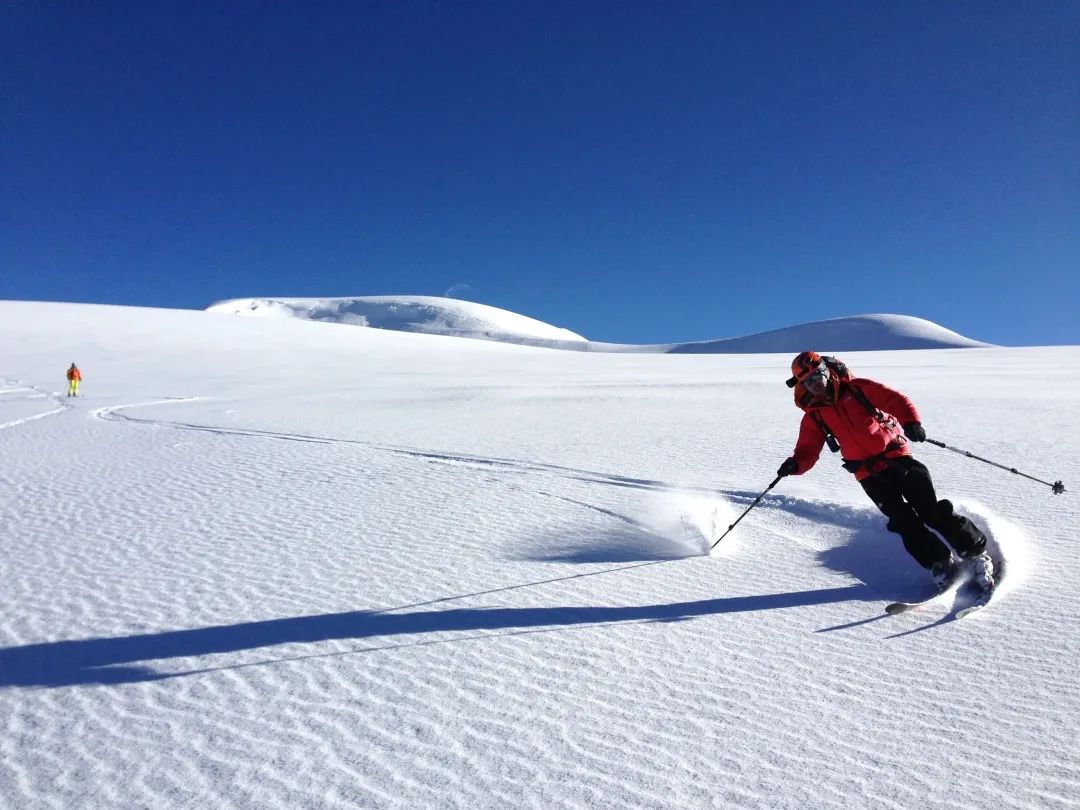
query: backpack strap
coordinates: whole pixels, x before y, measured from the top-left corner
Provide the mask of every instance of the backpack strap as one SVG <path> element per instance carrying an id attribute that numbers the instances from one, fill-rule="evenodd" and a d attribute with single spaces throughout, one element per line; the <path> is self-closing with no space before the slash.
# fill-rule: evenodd
<path id="1" fill-rule="evenodd" d="M 809 411 L 811 417 L 825 435 L 825 440 L 830 450 L 834 453 L 839 452 L 840 446 L 838 441 L 833 433 L 827 425 L 822 417 L 815 411 Z"/>
<path id="2" fill-rule="evenodd" d="M 886 415 L 871 403 L 868 397 L 856 386 L 849 382 L 845 382 L 847 388 L 861 405 L 879 422 L 886 422 Z M 869 467 L 878 461 L 884 459 L 885 455 L 903 444 L 903 441 L 894 441 L 887 446 L 884 452 L 878 456 L 865 460 L 852 462 L 846 461 L 841 465 L 851 473 L 865 466 Z M 817 411 L 807 411 L 811 417 L 825 435 L 825 441 L 832 452 L 839 452 L 840 446 L 834 434 Z"/>
<path id="3" fill-rule="evenodd" d="M 885 413 L 873 405 L 863 391 L 849 382 L 847 385 L 853 395 L 880 424 L 885 425 L 891 424 L 898 426 L 898 421 L 892 416 Z M 901 441 L 898 443 L 902 444 L 905 442 Z"/>
<path id="4" fill-rule="evenodd" d="M 846 385 L 852 394 L 868 412 L 876 418 L 880 420 L 883 415 L 881 411 L 873 405 L 863 391 L 849 381 Z"/>
<path id="5" fill-rule="evenodd" d="M 877 463 L 883 461 L 892 466 L 896 466 L 894 461 L 886 457 L 889 453 L 903 446 L 906 440 L 901 436 L 888 444 L 882 453 L 866 459 L 854 461 L 844 460 L 842 464 L 845 470 L 854 473 L 861 469 L 873 470 Z M 890 422 L 896 424 L 894 420 L 872 404 L 864 392 L 856 386 L 849 382 L 847 386 L 851 393 L 876 420 L 883 424 Z M 906 474 L 906 468 L 898 468 L 902 474 Z"/>

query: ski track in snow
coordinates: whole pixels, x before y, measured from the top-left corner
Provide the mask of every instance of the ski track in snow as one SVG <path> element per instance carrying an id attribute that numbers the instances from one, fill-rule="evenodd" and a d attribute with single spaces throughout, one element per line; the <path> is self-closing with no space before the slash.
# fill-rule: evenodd
<path id="1" fill-rule="evenodd" d="M 0 435 L 0 523 L 5 526 L 0 571 L 0 807 L 641 808 L 1070 807 L 1080 798 L 1075 597 L 1055 576 L 1076 571 L 1077 557 L 1059 528 L 1073 505 L 1021 489 L 980 490 L 957 506 L 986 525 L 1010 556 L 1009 591 L 969 620 L 936 624 L 944 611 L 885 618 L 883 604 L 922 586 L 923 578 L 869 504 L 824 500 L 829 480 L 852 486 L 828 468 L 770 495 L 708 556 L 705 547 L 757 497 L 755 489 L 678 481 L 658 461 L 656 477 L 629 465 L 642 450 L 627 439 L 623 457 L 600 452 L 618 439 L 620 406 L 640 421 L 648 400 L 618 400 L 594 420 L 596 463 L 628 474 L 599 473 L 583 455 L 532 452 L 532 439 L 518 443 L 524 462 L 480 444 L 481 428 L 443 444 L 422 433 L 415 445 L 338 437 L 302 412 L 303 397 L 270 422 L 242 411 L 235 419 L 274 427 L 314 426 L 310 433 L 218 424 L 212 398 L 154 397 L 150 383 L 118 404 L 75 403 L 57 418 L 26 421 Z M 945 456 L 926 456 L 943 483 L 981 474 Z M 500 391 L 485 400 L 471 399 L 486 434 L 499 428 Z M 780 438 L 760 436 L 764 456 L 789 450 L 795 424 L 785 425 Z M 726 407 L 721 388 L 708 406 L 734 425 L 745 406 Z M 1039 549 L 1012 515 L 1043 527 Z M 549 394 L 534 420 L 561 405 Z M 426 445 L 475 449 L 475 454 L 422 449 Z M 177 408 L 156 420 L 140 409 Z M 540 363 L 546 355 L 521 355 L 520 364 Z"/>
<path id="2" fill-rule="evenodd" d="M 22 415 L 17 418 L 9 418 L 5 421 L 0 421 L 0 430 L 12 428 L 34 421 L 62 413 L 70 407 L 63 396 L 46 392 L 35 386 L 24 384 L 18 380 L 7 378 L 0 378 L 0 420 L 18 412 L 30 411 L 29 415 Z M 42 412 L 37 406 L 42 399 L 52 406 Z"/>

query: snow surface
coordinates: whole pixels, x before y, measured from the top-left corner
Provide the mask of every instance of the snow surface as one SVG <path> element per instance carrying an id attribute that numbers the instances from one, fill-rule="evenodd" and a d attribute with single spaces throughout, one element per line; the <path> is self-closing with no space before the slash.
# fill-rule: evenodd
<path id="1" fill-rule="evenodd" d="M 1080 471 L 1080 347 L 847 353 L 852 369 L 900 388 L 915 398 L 931 436 L 1067 486 L 1065 494 L 945 450 L 919 446 L 940 490 L 990 531 L 1009 559 L 1008 591 L 970 619 L 947 621 L 947 605 L 887 618 L 884 603 L 919 593 L 926 581 L 853 480 L 828 456 L 808 475 L 782 481 L 710 556 L 706 546 L 749 505 L 793 447 L 799 417 L 785 385 L 790 354 L 686 355 L 577 353 L 284 319 L 225 318 L 205 312 L 0 302 L 0 807 L 728 808 L 1065 808 L 1080 804 L 1080 552 L 1076 487 Z M 83 370 L 83 399 L 62 397 L 64 371 L 74 359 Z"/>
<path id="2" fill-rule="evenodd" d="M 520 314 L 477 303 L 437 297 L 379 296 L 371 297 L 316 299 L 235 299 L 211 304 L 209 311 L 260 317 L 287 317 L 385 329 L 496 340 L 518 344 L 581 351 L 666 353 L 729 353 L 800 352 L 810 344 L 822 351 L 837 351 L 984 347 L 992 345 L 974 340 L 927 320 L 907 315 L 877 314 L 829 319 L 746 336 L 696 342 L 636 345 L 598 342 Z"/>

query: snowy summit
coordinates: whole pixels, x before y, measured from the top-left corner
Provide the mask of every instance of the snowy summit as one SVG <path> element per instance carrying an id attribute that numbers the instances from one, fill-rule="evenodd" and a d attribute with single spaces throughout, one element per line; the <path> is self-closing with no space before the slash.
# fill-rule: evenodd
<path id="1" fill-rule="evenodd" d="M 292 317 L 315 321 L 345 324 L 391 330 L 499 340 L 507 342 L 536 341 L 585 341 L 583 337 L 569 330 L 553 326 L 526 316 L 483 304 L 455 299 L 423 296 L 370 296 L 346 298 L 273 298 L 235 299 L 213 303 L 207 311 L 263 317 Z"/>

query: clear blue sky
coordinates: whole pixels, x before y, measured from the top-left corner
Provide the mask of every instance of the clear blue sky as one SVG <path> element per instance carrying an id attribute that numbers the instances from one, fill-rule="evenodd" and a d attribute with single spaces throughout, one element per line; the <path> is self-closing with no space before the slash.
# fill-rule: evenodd
<path id="1" fill-rule="evenodd" d="M 1014 345 L 1080 343 L 1080 9 L 1076 2 L 596 2 L 549 0 L 470 2 L 53 2 L 14 0 L 3 5 L 0 41 L 0 297 L 197 308 L 230 296 L 455 295 L 533 316 L 599 340 L 640 343 L 729 337 L 829 317 L 884 311 L 922 316 L 978 339 Z"/>

